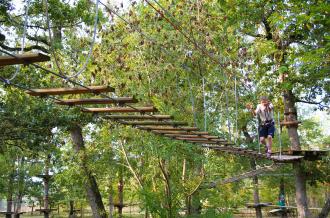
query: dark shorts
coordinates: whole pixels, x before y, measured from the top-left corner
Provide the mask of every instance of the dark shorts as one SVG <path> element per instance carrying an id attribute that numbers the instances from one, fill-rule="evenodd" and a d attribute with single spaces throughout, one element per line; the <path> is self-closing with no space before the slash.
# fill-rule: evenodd
<path id="1" fill-rule="evenodd" d="M 273 122 L 272 124 L 261 126 L 260 125 L 259 132 L 259 137 L 263 137 L 267 138 L 269 135 L 273 137 L 271 138 L 274 138 L 275 131 L 275 127 Z"/>

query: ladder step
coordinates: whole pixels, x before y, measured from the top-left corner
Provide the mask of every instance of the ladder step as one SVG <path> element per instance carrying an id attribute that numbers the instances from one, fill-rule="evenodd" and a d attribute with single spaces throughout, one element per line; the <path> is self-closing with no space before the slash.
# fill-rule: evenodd
<path id="1" fill-rule="evenodd" d="M 99 94 L 103 92 L 114 92 L 115 90 L 114 88 L 107 86 L 89 86 L 86 88 L 82 87 L 64 88 L 54 88 L 34 89 L 30 90 L 32 91 L 27 91 L 26 93 L 33 96 L 38 96 L 57 95 L 75 94 L 79 94 L 90 93 Z"/>
<path id="2" fill-rule="evenodd" d="M 71 106 L 76 105 L 97 104 L 115 104 L 120 103 L 118 104 L 131 103 L 137 103 L 137 100 L 131 97 L 120 97 L 111 99 L 105 98 L 100 98 L 82 99 L 70 99 L 66 100 L 62 99 L 54 102 L 60 105 L 67 105 Z"/>
<path id="3" fill-rule="evenodd" d="M 102 108 L 86 108 L 82 110 L 83 112 L 94 113 L 120 113 L 137 112 L 143 113 L 146 112 L 155 112 L 156 110 L 157 109 L 152 106 L 148 107 L 133 107 L 135 108 L 129 107 L 120 107 Z"/>
<path id="4" fill-rule="evenodd" d="M 169 115 L 136 115 L 109 115 L 102 117 L 106 119 L 111 119 L 115 120 L 119 119 L 124 120 L 155 120 L 172 119 L 173 117 Z"/>
<path id="5" fill-rule="evenodd" d="M 137 126 L 138 129 L 147 130 L 155 130 L 174 131 L 196 131 L 199 129 L 195 127 L 164 127 L 148 126 Z"/>
<path id="6" fill-rule="evenodd" d="M 177 129 L 175 130 L 152 130 L 153 133 L 160 134 L 175 134 L 192 135 L 198 135 L 198 136 L 202 135 L 206 135 L 210 134 L 208 132 L 192 131 L 182 131 L 181 129 Z"/>
<path id="7" fill-rule="evenodd" d="M 6 66 L 18 64 L 30 64 L 36 62 L 42 62 L 49 61 L 50 59 L 50 57 L 41 53 L 27 53 L 23 54 L 18 54 L 14 56 L 0 56 L 0 66 Z"/>
<path id="8" fill-rule="evenodd" d="M 136 126 L 137 125 L 142 126 L 146 125 L 159 126 L 185 126 L 189 124 L 187 122 L 177 121 L 164 121 L 160 122 L 154 121 L 118 121 L 119 123 L 127 125 L 132 125 Z"/>

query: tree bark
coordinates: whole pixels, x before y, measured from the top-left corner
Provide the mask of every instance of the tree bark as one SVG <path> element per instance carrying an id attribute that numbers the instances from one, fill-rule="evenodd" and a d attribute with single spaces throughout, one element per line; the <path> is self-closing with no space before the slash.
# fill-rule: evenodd
<path id="1" fill-rule="evenodd" d="M 258 184 L 259 186 L 258 180 L 258 176 L 254 175 L 256 176 L 253 176 L 253 182 L 254 186 L 253 190 L 254 204 L 256 205 L 260 204 L 259 193 L 259 189 Z M 262 218 L 262 212 L 261 207 L 255 207 L 256 215 L 257 218 Z M 256 165 L 255 160 L 251 160 L 250 163 L 252 169 L 255 170 L 256 170 Z"/>
<path id="2" fill-rule="evenodd" d="M 91 207 L 93 215 L 93 217 L 98 218 L 106 218 L 106 213 L 104 205 L 101 196 L 95 177 L 92 174 L 87 165 L 87 158 L 86 156 L 84 142 L 82 134 L 82 130 L 80 126 L 76 125 L 71 127 L 70 131 L 75 151 L 79 155 L 80 159 L 80 164 L 83 171 L 87 179 L 86 180 L 85 186 L 89 203 Z"/>
<path id="3" fill-rule="evenodd" d="M 312 216 L 308 208 L 307 196 L 306 187 L 306 176 L 301 162 L 293 162 L 293 169 L 295 173 L 296 198 L 298 218 L 308 218 Z M 289 121 L 297 121 L 297 117 L 295 105 L 295 97 L 291 90 L 284 91 L 283 99 L 284 103 L 285 115 L 286 115 L 285 119 Z M 298 126 L 296 125 L 287 126 L 288 132 L 289 137 L 291 145 L 291 149 L 296 150 L 301 150 L 298 132 L 297 130 Z"/>
<path id="4" fill-rule="evenodd" d="M 122 213 L 124 204 L 123 197 L 124 179 L 123 181 L 122 169 L 121 169 L 119 177 L 118 190 L 118 217 L 121 218 L 122 218 L 123 214 Z"/>
<path id="5" fill-rule="evenodd" d="M 8 181 L 7 188 L 8 186 L 7 193 L 7 208 L 6 212 L 12 212 L 13 200 L 13 184 L 15 176 L 15 169 L 13 164 L 13 168 L 12 171 L 9 176 Z M 11 214 L 6 214 L 6 218 L 11 218 Z"/>
<path id="6" fill-rule="evenodd" d="M 44 181 L 44 207 L 45 211 L 44 212 L 44 218 L 49 218 L 50 211 L 48 211 L 49 207 L 49 179 L 50 181 L 49 172 L 49 167 L 50 163 L 51 155 L 47 155 L 47 157 L 45 163 L 45 171 L 43 179 Z"/>
<path id="7" fill-rule="evenodd" d="M 112 182 L 110 179 L 109 184 L 109 218 L 113 218 L 114 205 L 113 198 L 113 189 Z"/>
<path id="8" fill-rule="evenodd" d="M 167 168 L 166 167 L 166 163 L 164 159 L 160 159 L 159 161 L 159 165 L 165 182 L 165 188 L 166 202 L 166 206 L 169 218 L 173 217 L 172 197 L 172 191 L 170 183 L 170 174 Z"/>
<path id="9" fill-rule="evenodd" d="M 21 157 L 20 164 L 18 170 L 19 171 L 18 176 L 18 191 L 16 199 L 16 204 L 14 217 L 17 218 L 20 216 L 19 213 L 21 209 L 22 197 L 23 199 L 24 191 L 25 187 L 24 189 L 25 183 L 24 185 L 25 175 L 24 164 L 25 162 L 24 157 Z"/>
<path id="10" fill-rule="evenodd" d="M 69 208 L 70 206 L 69 213 L 69 218 L 75 218 L 76 216 L 75 217 L 74 206 L 74 202 L 75 201 L 71 200 L 69 202 Z"/>

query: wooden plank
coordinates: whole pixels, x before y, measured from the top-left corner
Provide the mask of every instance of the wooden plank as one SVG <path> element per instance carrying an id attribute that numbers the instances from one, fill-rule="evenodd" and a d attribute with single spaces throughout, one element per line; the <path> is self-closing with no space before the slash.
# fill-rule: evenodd
<path id="1" fill-rule="evenodd" d="M 301 121 L 284 121 L 280 122 L 280 125 L 283 126 L 288 126 L 297 125 L 301 123 Z"/>
<path id="2" fill-rule="evenodd" d="M 165 127 L 149 126 L 137 126 L 137 128 L 144 130 L 159 130 L 163 131 L 161 130 L 168 131 L 177 131 L 175 130 L 182 131 L 195 131 L 199 129 L 195 127 Z"/>
<path id="3" fill-rule="evenodd" d="M 190 138 L 199 138 L 202 136 L 200 135 L 192 135 L 194 134 L 189 135 L 175 134 L 164 134 L 164 136 L 173 138 L 177 137 Z"/>
<path id="4" fill-rule="evenodd" d="M 157 110 L 152 106 L 148 107 L 133 107 L 135 108 L 129 107 L 120 107 L 102 108 L 86 108 L 82 110 L 83 112 L 94 113 L 120 113 L 137 112 L 143 113 L 146 112 L 154 112 Z"/>
<path id="5" fill-rule="evenodd" d="M 174 118 L 170 115 L 109 115 L 102 117 L 106 119 L 111 119 L 115 120 L 119 119 L 124 120 L 157 120 L 170 119 Z"/>
<path id="6" fill-rule="evenodd" d="M 191 140 L 185 140 L 178 138 L 174 138 L 177 140 L 181 140 L 191 143 L 207 144 L 218 144 L 218 142 L 211 141 L 205 140 L 206 141 L 201 141 L 197 140 L 199 141 Z"/>
<path id="7" fill-rule="evenodd" d="M 208 139 L 219 139 L 219 137 L 215 136 L 205 135 L 187 134 L 164 134 L 164 136 L 169 137 L 176 137 L 191 138 L 201 138 L 201 137 L 207 140 Z"/>
<path id="8" fill-rule="evenodd" d="M 265 203 L 261 203 L 257 204 L 251 203 L 247 203 L 246 206 L 248 208 L 254 208 L 263 207 L 267 207 L 273 204 L 269 202 Z"/>
<path id="9" fill-rule="evenodd" d="M 177 121 L 164 121 L 160 122 L 154 121 L 117 121 L 122 124 L 129 125 L 138 126 L 136 125 L 143 126 L 147 125 L 154 126 L 185 126 L 189 124 L 187 122 Z"/>
<path id="10" fill-rule="evenodd" d="M 56 95 L 77 94 L 91 93 L 98 94 L 104 92 L 114 92 L 114 88 L 107 86 L 88 86 L 87 88 L 81 87 L 75 87 L 69 88 L 71 87 L 63 88 L 54 88 L 34 89 L 30 90 L 32 91 L 27 91 L 26 93 L 33 96 L 37 96 Z"/>
<path id="11" fill-rule="evenodd" d="M 76 105 L 97 104 L 116 104 L 135 103 L 138 101 L 132 97 L 119 97 L 117 98 L 110 99 L 106 98 L 99 98 L 81 99 L 68 99 L 66 100 L 62 99 L 54 102 L 60 105 L 67 105 L 71 106 Z"/>
<path id="12" fill-rule="evenodd" d="M 19 64 L 30 64 L 36 62 L 42 62 L 49 61 L 50 59 L 50 57 L 45 55 L 41 53 L 26 53 L 24 54 L 18 54 L 14 56 L 16 57 L 10 56 L 0 56 L 0 66 L 5 66 Z"/>
<path id="13" fill-rule="evenodd" d="M 278 162 L 290 162 L 299 160 L 303 158 L 304 158 L 304 156 L 298 155 L 281 155 L 281 156 L 278 154 L 274 155 L 271 155 L 270 159 L 271 159 Z"/>
<path id="14" fill-rule="evenodd" d="M 217 138 L 218 139 L 208 139 L 200 137 L 198 138 L 191 138 L 187 137 L 189 138 L 183 137 L 176 137 L 176 139 L 185 140 L 201 141 L 207 141 L 220 142 L 224 142 L 225 140 Z"/>
<path id="15" fill-rule="evenodd" d="M 183 131 L 179 129 L 175 130 L 152 130 L 153 133 L 160 134 L 176 134 L 193 135 L 206 135 L 210 134 L 208 132 L 192 131 Z"/>

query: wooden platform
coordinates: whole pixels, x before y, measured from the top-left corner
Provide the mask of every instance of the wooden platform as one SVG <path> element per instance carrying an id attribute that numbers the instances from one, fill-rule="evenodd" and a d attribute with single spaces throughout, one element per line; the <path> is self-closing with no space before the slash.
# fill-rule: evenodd
<path id="1" fill-rule="evenodd" d="M 31 91 L 27 91 L 26 93 L 33 96 L 38 96 L 57 95 L 76 94 L 83 94 L 88 93 L 99 94 L 105 92 L 113 92 L 115 91 L 114 88 L 107 86 L 89 86 L 86 88 L 81 87 L 77 87 L 69 88 L 71 87 L 65 88 L 55 88 L 35 89 L 31 89 Z"/>
<path id="2" fill-rule="evenodd" d="M 117 120 L 121 119 L 119 120 L 161 120 L 172 119 L 173 117 L 169 115 L 136 115 L 106 115 L 108 116 L 103 116 L 103 118 L 107 119 Z"/>
<path id="3" fill-rule="evenodd" d="M 60 105 L 67 105 L 72 106 L 77 105 L 96 104 L 118 104 L 133 103 L 137 103 L 137 100 L 132 97 L 119 97 L 117 98 L 110 99 L 106 98 L 99 98 L 81 99 L 72 99 L 55 101 L 55 103 L 59 104 Z"/>
<path id="4" fill-rule="evenodd" d="M 146 112 L 154 112 L 158 110 L 152 106 L 148 107 L 133 107 L 135 108 L 129 107 L 119 107 L 101 108 L 86 108 L 82 110 L 83 112 L 94 113 L 120 113 L 137 112 L 143 113 Z"/>
<path id="5" fill-rule="evenodd" d="M 304 159 L 309 161 L 313 161 L 322 159 L 322 157 L 327 155 L 330 151 L 330 150 L 290 150 L 288 151 L 284 151 L 284 154 L 293 155 L 304 156 Z"/>
<path id="6" fill-rule="evenodd" d="M 247 203 L 246 206 L 248 208 L 256 208 L 267 207 L 273 204 L 270 202 L 266 202 L 268 203 L 261 203 L 257 204 L 251 203 Z"/>
<path id="7" fill-rule="evenodd" d="M 129 125 L 138 126 L 136 125 L 142 126 L 146 126 L 144 125 L 151 126 L 185 126 L 189 124 L 187 122 L 177 121 L 158 121 L 160 122 L 154 121 L 125 121 L 119 120 L 121 121 L 117 121 L 122 124 Z"/>
<path id="8" fill-rule="evenodd" d="M 49 61 L 50 59 L 50 57 L 40 53 L 26 53 L 24 54 L 18 54 L 14 56 L 16 57 L 10 56 L 0 56 L 0 67 L 2 66 L 6 66 L 18 64 L 30 64 L 36 62 L 42 62 Z"/>

